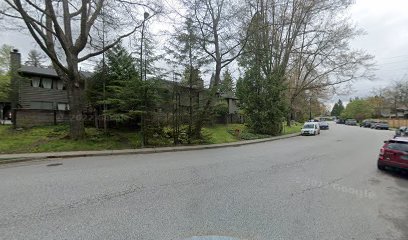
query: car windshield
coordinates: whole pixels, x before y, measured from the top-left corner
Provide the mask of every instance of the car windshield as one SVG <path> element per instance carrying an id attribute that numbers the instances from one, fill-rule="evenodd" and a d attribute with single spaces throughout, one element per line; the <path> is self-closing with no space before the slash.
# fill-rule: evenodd
<path id="1" fill-rule="evenodd" d="M 313 124 L 305 124 L 303 128 L 307 129 L 314 128 L 315 128 L 315 125 Z"/>
<path id="2" fill-rule="evenodd" d="M 387 148 L 393 150 L 405 152 L 408 152 L 408 144 L 407 142 L 391 141 L 390 141 L 386 147 Z"/>

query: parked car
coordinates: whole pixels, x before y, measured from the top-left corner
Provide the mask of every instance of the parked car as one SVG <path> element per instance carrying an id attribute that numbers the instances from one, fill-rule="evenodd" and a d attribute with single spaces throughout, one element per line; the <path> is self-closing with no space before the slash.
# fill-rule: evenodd
<path id="1" fill-rule="evenodd" d="M 360 125 L 360 127 L 370 128 L 373 121 L 372 119 L 366 119 L 362 121 Z"/>
<path id="2" fill-rule="evenodd" d="M 384 121 L 378 121 L 380 122 L 376 122 L 372 128 L 377 129 L 381 129 L 388 130 L 389 128 L 388 122 Z"/>
<path id="3" fill-rule="evenodd" d="M 320 130 L 319 123 L 315 122 L 306 122 L 301 130 L 301 135 L 316 135 L 320 134 Z"/>
<path id="4" fill-rule="evenodd" d="M 357 126 L 357 121 L 354 119 L 347 119 L 345 122 L 346 125 Z"/>
<path id="5" fill-rule="evenodd" d="M 320 122 L 319 125 L 320 129 L 323 130 L 328 130 L 329 128 L 329 124 L 327 122 L 323 121 L 324 122 Z"/>
<path id="6" fill-rule="evenodd" d="M 380 150 L 380 152 L 377 163 L 378 169 L 383 170 L 387 167 L 390 167 L 402 169 L 408 169 L 408 138 L 404 137 L 398 137 L 384 142 L 383 146 Z"/>
<path id="7" fill-rule="evenodd" d="M 337 119 L 336 122 L 338 124 L 345 124 L 345 120 L 343 119 Z"/>
<path id="8" fill-rule="evenodd" d="M 374 129 L 376 126 L 376 125 L 380 123 L 380 120 L 373 120 L 370 125 L 370 128 Z"/>
<path id="9" fill-rule="evenodd" d="M 407 137 L 408 135 L 408 127 L 404 126 L 403 126 L 399 128 L 395 131 L 394 139 L 396 137 Z"/>

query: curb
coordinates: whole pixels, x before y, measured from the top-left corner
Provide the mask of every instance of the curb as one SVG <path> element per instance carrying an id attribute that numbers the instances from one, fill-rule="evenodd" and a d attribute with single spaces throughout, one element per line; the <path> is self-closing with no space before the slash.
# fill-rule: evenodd
<path id="1" fill-rule="evenodd" d="M 289 134 L 275 137 L 251 140 L 247 140 L 229 143 L 203 145 L 170 147 L 152 148 L 135 149 L 113 150 L 91 151 L 60 152 L 35 153 L 21 154 L 8 154 L 0 155 L 0 165 L 5 164 L 24 162 L 37 160 L 41 160 L 57 158 L 76 158 L 81 157 L 104 156 L 121 155 L 144 154 L 160 153 L 169 152 L 176 152 L 198 150 L 212 149 L 230 147 L 236 147 L 253 144 L 274 141 L 284 139 L 292 138 L 301 135 L 298 133 L 293 134 Z"/>

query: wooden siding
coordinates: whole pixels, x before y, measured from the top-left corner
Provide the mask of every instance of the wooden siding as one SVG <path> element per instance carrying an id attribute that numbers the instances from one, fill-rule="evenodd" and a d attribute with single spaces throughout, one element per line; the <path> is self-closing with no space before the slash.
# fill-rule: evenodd
<path id="1" fill-rule="evenodd" d="M 69 115 L 68 111 L 61 111 L 45 110 L 23 109 L 18 109 L 16 113 L 16 126 L 19 127 L 29 127 L 45 125 L 50 125 L 58 123 L 64 123 L 69 121 Z"/>
<path id="2" fill-rule="evenodd" d="M 66 90 L 50 89 L 43 88 L 37 87 L 31 87 L 31 81 L 29 78 L 25 78 L 21 77 L 20 81 L 19 102 L 22 108 L 26 109 L 30 109 L 30 102 L 52 102 L 55 108 L 57 103 L 68 103 L 67 92 Z"/>

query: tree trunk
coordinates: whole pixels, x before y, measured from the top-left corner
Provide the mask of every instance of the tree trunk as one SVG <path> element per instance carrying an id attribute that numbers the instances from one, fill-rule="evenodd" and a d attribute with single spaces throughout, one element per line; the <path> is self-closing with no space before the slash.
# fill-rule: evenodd
<path id="1" fill-rule="evenodd" d="M 291 126 L 291 122 L 294 118 L 293 109 L 293 101 L 291 98 L 289 105 L 287 117 L 287 126 L 289 127 Z"/>
<path id="2" fill-rule="evenodd" d="M 83 95 L 83 89 L 82 84 L 74 84 L 77 83 L 81 83 L 81 80 L 77 80 L 73 81 L 66 81 L 68 86 L 67 87 L 68 98 L 70 110 L 70 138 L 75 140 L 82 139 L 85 137 L 84 117 L 82 112 L 85 105 Z"/>

